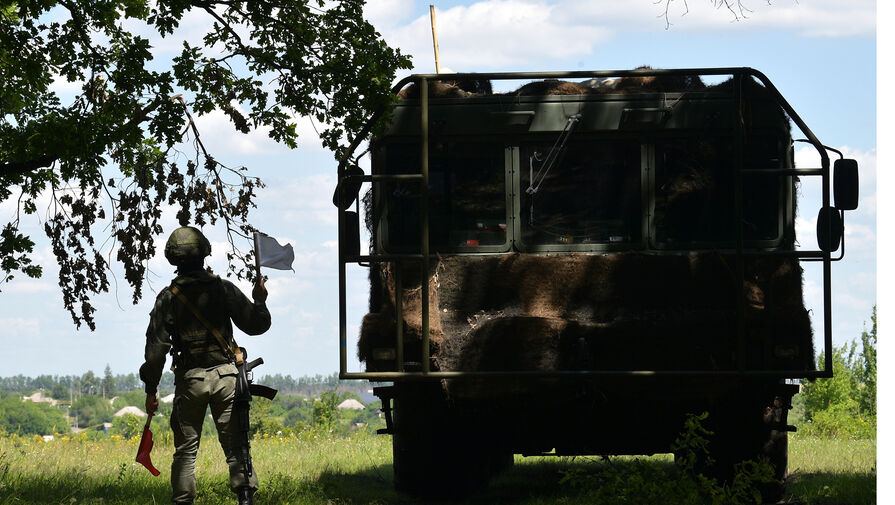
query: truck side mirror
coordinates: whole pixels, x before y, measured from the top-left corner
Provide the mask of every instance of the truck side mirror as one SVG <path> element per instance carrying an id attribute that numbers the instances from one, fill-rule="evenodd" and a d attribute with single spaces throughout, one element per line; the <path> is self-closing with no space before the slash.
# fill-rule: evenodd
<path id="1" fill-rule="evenodd" d="M 340 209 L 345 210 L 351 206 L 357 198 L 363 181 L 357 180 L 355 181 L 342 181 L 336 188 L 333 195 L 333 204 Z M 356 165 L 350 165 L 345 172 L 345 176 L 360 176 L 364 175 L 363 169 Z"/>
<path id="2" fill-rule="evenodd" d="M 858 166 L 857 161 L 853 159 L 837 159 L 834 163 L 833 183 L 834 201 L 835 207 L 840 210 L 855 210 L 858 206 L 859 187 Z"/>
<path id="3" fill-rule="evenodd" d="M 817 221 L 817 238 L 818 246 L 822 251 L 831 252 L 838 249 L 844 232 L 843 222 L 840 213 L 839 209 L 831 207 L 825 207 L 819 210 Z"/>

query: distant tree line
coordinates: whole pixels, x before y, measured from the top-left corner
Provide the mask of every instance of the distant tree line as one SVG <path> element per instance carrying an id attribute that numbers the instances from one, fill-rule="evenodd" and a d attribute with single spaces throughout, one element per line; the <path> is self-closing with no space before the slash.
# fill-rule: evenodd
<path id="1" fill-rule="evenodd" d="M 106 365 L 103 375 L 99 377 L 91 370 L 81 375 L 40 375 L 33 378 L 19 374 L 11 377 L 0 377 L 0 390 L 28 394 L 39 390 L 57 400 L 64 401 L 73 401 L 81 396 L 89 395 L 110 398 L 121 392 L 125 392 L 142 389 L 142 383 L 136 373 L 113 375 L 110 366 Z M 163 385 L 166 380 L 173 389 L 173 374 L 167 373 L 168 378 L 163 378 Z"/>
<path id="2" fill-rule="evenodd" d="M 143 390 L 144 386 L 136 373 L 113 375 L 111 367 L 106 365 L 103 376 L 97 375 L 91 370 L 81 375 L 54 375 L 44 374 L 33 378 L 19 374 L 11 377 L 0 377 L 0 391 L 16 392 L 26 395 L 39 391 L 57 400 L 65 402 L 74 401 L 83 396 L 95 396 L 110 398 L 125 393 Z M 320 375 L 295 377 L 281 374 L 267 375 L 258 379 L 257 382 L 277 389 L 282 393 L 314 397 L 329 389 L 351 390 L 357 392 L 371 388 L 370 384 L 353 380 L 340 380 L 337 372 L 329 375 Z M 174 374 L 166 371 L 160 381 L 159 390 L 167 393 L 174 391 Z"/>

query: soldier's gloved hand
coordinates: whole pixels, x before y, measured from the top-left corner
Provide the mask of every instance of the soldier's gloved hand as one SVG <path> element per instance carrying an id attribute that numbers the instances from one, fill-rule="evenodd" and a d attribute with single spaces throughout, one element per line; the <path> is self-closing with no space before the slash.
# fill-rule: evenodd
<path id="1" fill-rule="evenodd" d="M 159 403 L 156 394 L 147 394 L 145 402 L 146 411 L 148 415 L 152 416 L 157 409 Z"/>
<path id="2" fill-rule="evenodd" d="M 268 293 L 264 285 L 264 277 L 259 277 L 253 289 L 252 294 L 253 299 L 257 302 L 264 303 L 268 297 Z"/>

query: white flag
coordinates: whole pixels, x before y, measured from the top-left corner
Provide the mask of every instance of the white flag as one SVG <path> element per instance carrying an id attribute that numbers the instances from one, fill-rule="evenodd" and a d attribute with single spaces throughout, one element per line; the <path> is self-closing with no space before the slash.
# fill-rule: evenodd
<path id="1" fill-rule="evenodd" d="M 294 258 L 294 252 L 291 244 L 281 245 L 273 238 L 261 233 L 255 233 L 255 252 L 257 265 L 282 270 L 293 270 L 292 265 Z"/>

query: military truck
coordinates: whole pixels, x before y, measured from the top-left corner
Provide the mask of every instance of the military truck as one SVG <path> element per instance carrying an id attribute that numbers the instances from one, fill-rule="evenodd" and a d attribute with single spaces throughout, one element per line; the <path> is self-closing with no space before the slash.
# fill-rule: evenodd
<path id="1" fill-rule="evenodd" d="M 395 486 L 402 491 L 437 496 L 470 491 L 513 461 L 513 455 L 653 454 L 670 452 L 688 414 L 707 412 L 716 475 L 729 477 L 736 462 L 766 456 L 774 466 L 778 482 L 764 491 L 768 498 L 781 494 L 787 463 L 787 413 L 799 379 L 831 376 L 831 264 L 844 256 L 844 211 L 857 208 L 857 163 L 821 143 L 764 74 L 750 68 L 660 70 L 645 68 L 626 71 L 412 75 L 396 84 L 398 96 L 385 127 L 370 140 L 371 174 L 365 174 L 354 156 L 360 137 L 340 167 L 334 202 L 339 208 L 341 352 L 340 378 L 392 383 L 376 389 L 393 442 Z M 361 325 L 357 353 L 365 371 L 347 370 L 346 265 L 370 267 L 370 307 Z M 802 262 L 819 262 L 823 272 L 823 370 L 815 370 L 814 332 L 802 297 Z M 817 247 L 796 244 L 795 222 L 798 187 L 806 178 L 820 178 L 821 202 L 798 202 L 818 208 Z M 821 167 L 795 168 L 793 145 L 804 140 L 820 155 Z M 493 93 L 490 84 L 500 80 L 533 81 L 512 92 Z M 369 251 L 360 251 L 360 215 L 370 233 Z M 831 170 L 829 152 L 839 154 Z"/>

